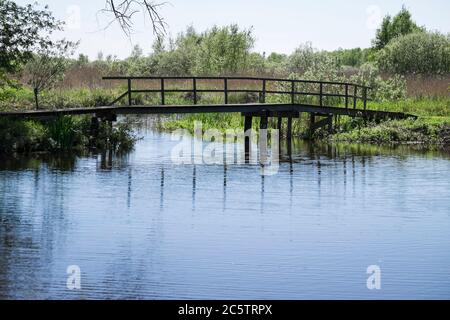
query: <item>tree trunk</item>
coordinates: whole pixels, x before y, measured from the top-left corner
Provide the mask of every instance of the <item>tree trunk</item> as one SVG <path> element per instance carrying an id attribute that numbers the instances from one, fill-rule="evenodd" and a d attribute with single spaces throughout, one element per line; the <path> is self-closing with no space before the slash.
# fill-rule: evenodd
<path id="1" fill-rule="evenodd" d="M 39 108 L 38 93 L 38 89 L 36 88 L 34 88 L 34 94 L 35 98 L 36 110 L 40 109 Z"/>

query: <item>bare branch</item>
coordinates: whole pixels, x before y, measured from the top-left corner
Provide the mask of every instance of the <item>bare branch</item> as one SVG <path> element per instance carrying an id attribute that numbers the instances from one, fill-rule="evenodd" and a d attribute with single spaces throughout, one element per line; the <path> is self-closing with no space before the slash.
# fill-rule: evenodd
<path id="1" fill-rule="evenodd" d="M 106 0 L 106 8 L 100 11 L 106 13 L 112 13 L 115 19 L 109 23 L 108 27 L 113 21 L 117 21 L 125 34 L 129 37 L 133 30 L 133 23 L 132 19 L 135 14 L 142 12 L 148 16 L 151 20 L 153 33 L 160 39 L 166 35 L 166 29 L 167 25 L 160 13 L 160 8 L 166 4 L 166 2 L 162 3 L 155 3 L 148 0 Z"/>

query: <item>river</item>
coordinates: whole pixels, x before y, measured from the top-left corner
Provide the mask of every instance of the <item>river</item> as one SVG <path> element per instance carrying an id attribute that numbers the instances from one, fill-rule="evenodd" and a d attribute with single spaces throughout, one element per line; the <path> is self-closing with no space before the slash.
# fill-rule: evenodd
<path id="1" fill-rule="evenodd" d="M 258 164 L 175 164 L 170 154 L 176 143 L 169 134 L 140 129 L 141 140 L 129 155 L 35 155 L 24 158 L 0 159 L 0 299 L 380 299 L 449 299 L 450 294 L 450 156 L 444 153 L 417 151 L 410 147 L 388 147 L 310 144 L 295 140 L 290 156 L 283 144 L 281 160 L 277 174 L 262 175 Z M 369 266 L 378 267 L 379 289 L 368 290 Z M 80 282 L 75 289 L 68 286 L 70 266 L 76 266 Z"/>

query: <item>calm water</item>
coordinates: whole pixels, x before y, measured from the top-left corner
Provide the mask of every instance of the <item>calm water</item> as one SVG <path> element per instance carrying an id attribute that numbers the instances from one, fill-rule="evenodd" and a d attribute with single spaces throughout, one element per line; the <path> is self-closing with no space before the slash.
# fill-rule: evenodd
<path id="1" fill-rule="evenodd" d="M 93 298 L 160 299 L 311 299 L 320 298 L 333 299 L 450 298 L 450 159 L 446 154 L 416 152 L 409 149 L 386 149 L 343 146 L 312 146 L 300 143 L 294 145 L 292 158 L 284 157 L 278 175 L 262 177 L 257 165 L 174 165 L 170 159 L 170 152 L 175 143 L 166 135 L 148 132 L 131 155 L 111 158 L 93 155 L 85 157 L 36 157 L 32 159 L 2 159 L 0 165 L 0 299 L 89 299 Z M 366 288 L 367 268 L 370 264 L 381 267 L 381 290 L 370 291 Z M 68 265 L 78 265 L 81 270 L 81 290 L 69 291 L 66 286 Z"/>

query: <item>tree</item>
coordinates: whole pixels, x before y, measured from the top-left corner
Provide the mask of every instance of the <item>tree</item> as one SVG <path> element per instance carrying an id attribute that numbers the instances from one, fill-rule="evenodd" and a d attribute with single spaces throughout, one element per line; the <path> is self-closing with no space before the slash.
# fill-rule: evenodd
<path id="1" fill-rule="evenodd" d="M 8 82 L 6 78 L 6 74 L 18 71 L 22 65 L 32 57 L 33 51 L 52 47 L 55 43 L 50 38 L 50 34 L 54 31 L 61 30 L 63 23 L 55 19 L 49 11 L 47 6 L 42 10 L 36 9 L 36 4 L 23 6 L 19 6 L 15 2 L 7 0 L 0 0 L 0 85 L 5 82 Z"/>
<path id="2" fill-rule="evenodd" d="M 324 52 L 320 52 L 314 49 L 311 42 L 307 42 L 302 44 L 289 56 L 287 64 L 288 72 L 301 74 L 310 69 L 318 65 L 322 65 L 327 61 L 327 56 Z"/>
<path id="3" fill-rule="evenodd" d="M 446 74 L 450 73 L 450 35 L 446 36 L 438 33 L 431 33 L 424 32 L 420 33 L 414 33 L 398 37 L 390 42 L 384 49 L 379 52 L 378 63 L 383 71 L 404 74 L 412 73 L 419 74 Z"/>
<path id="4" fill-rule="evenodd" d="M 50 88 L 63 78 L 67 67 L 69 63 L 68 57 L 72 54 L 77 44 L 63 40 L 54 44 L 53 48 L 44 48 L 38 51 L 38 53 L 34 54 L 25 67 L 25 72 L 28 84 L 33 88 L 35 99 L 36 109 L 39 109 L 39 101 L 38 97 L 40 91 Z"/>
<path id="5" fill-rule="evenodd" d="M 412 19 L 412 14 L 403 6 L 400 12 L 396 16 L 392 17 L 388 15 L 384 18 L 380 27 L 377 31 L 375 40 L 373 42 L 374 47 L 377 49 L 381 49 L 385 47 L 391 40 L 399 36 L 405 35 L 416 32 L 424 32 L 426 28 L 418 26 Z"/>

